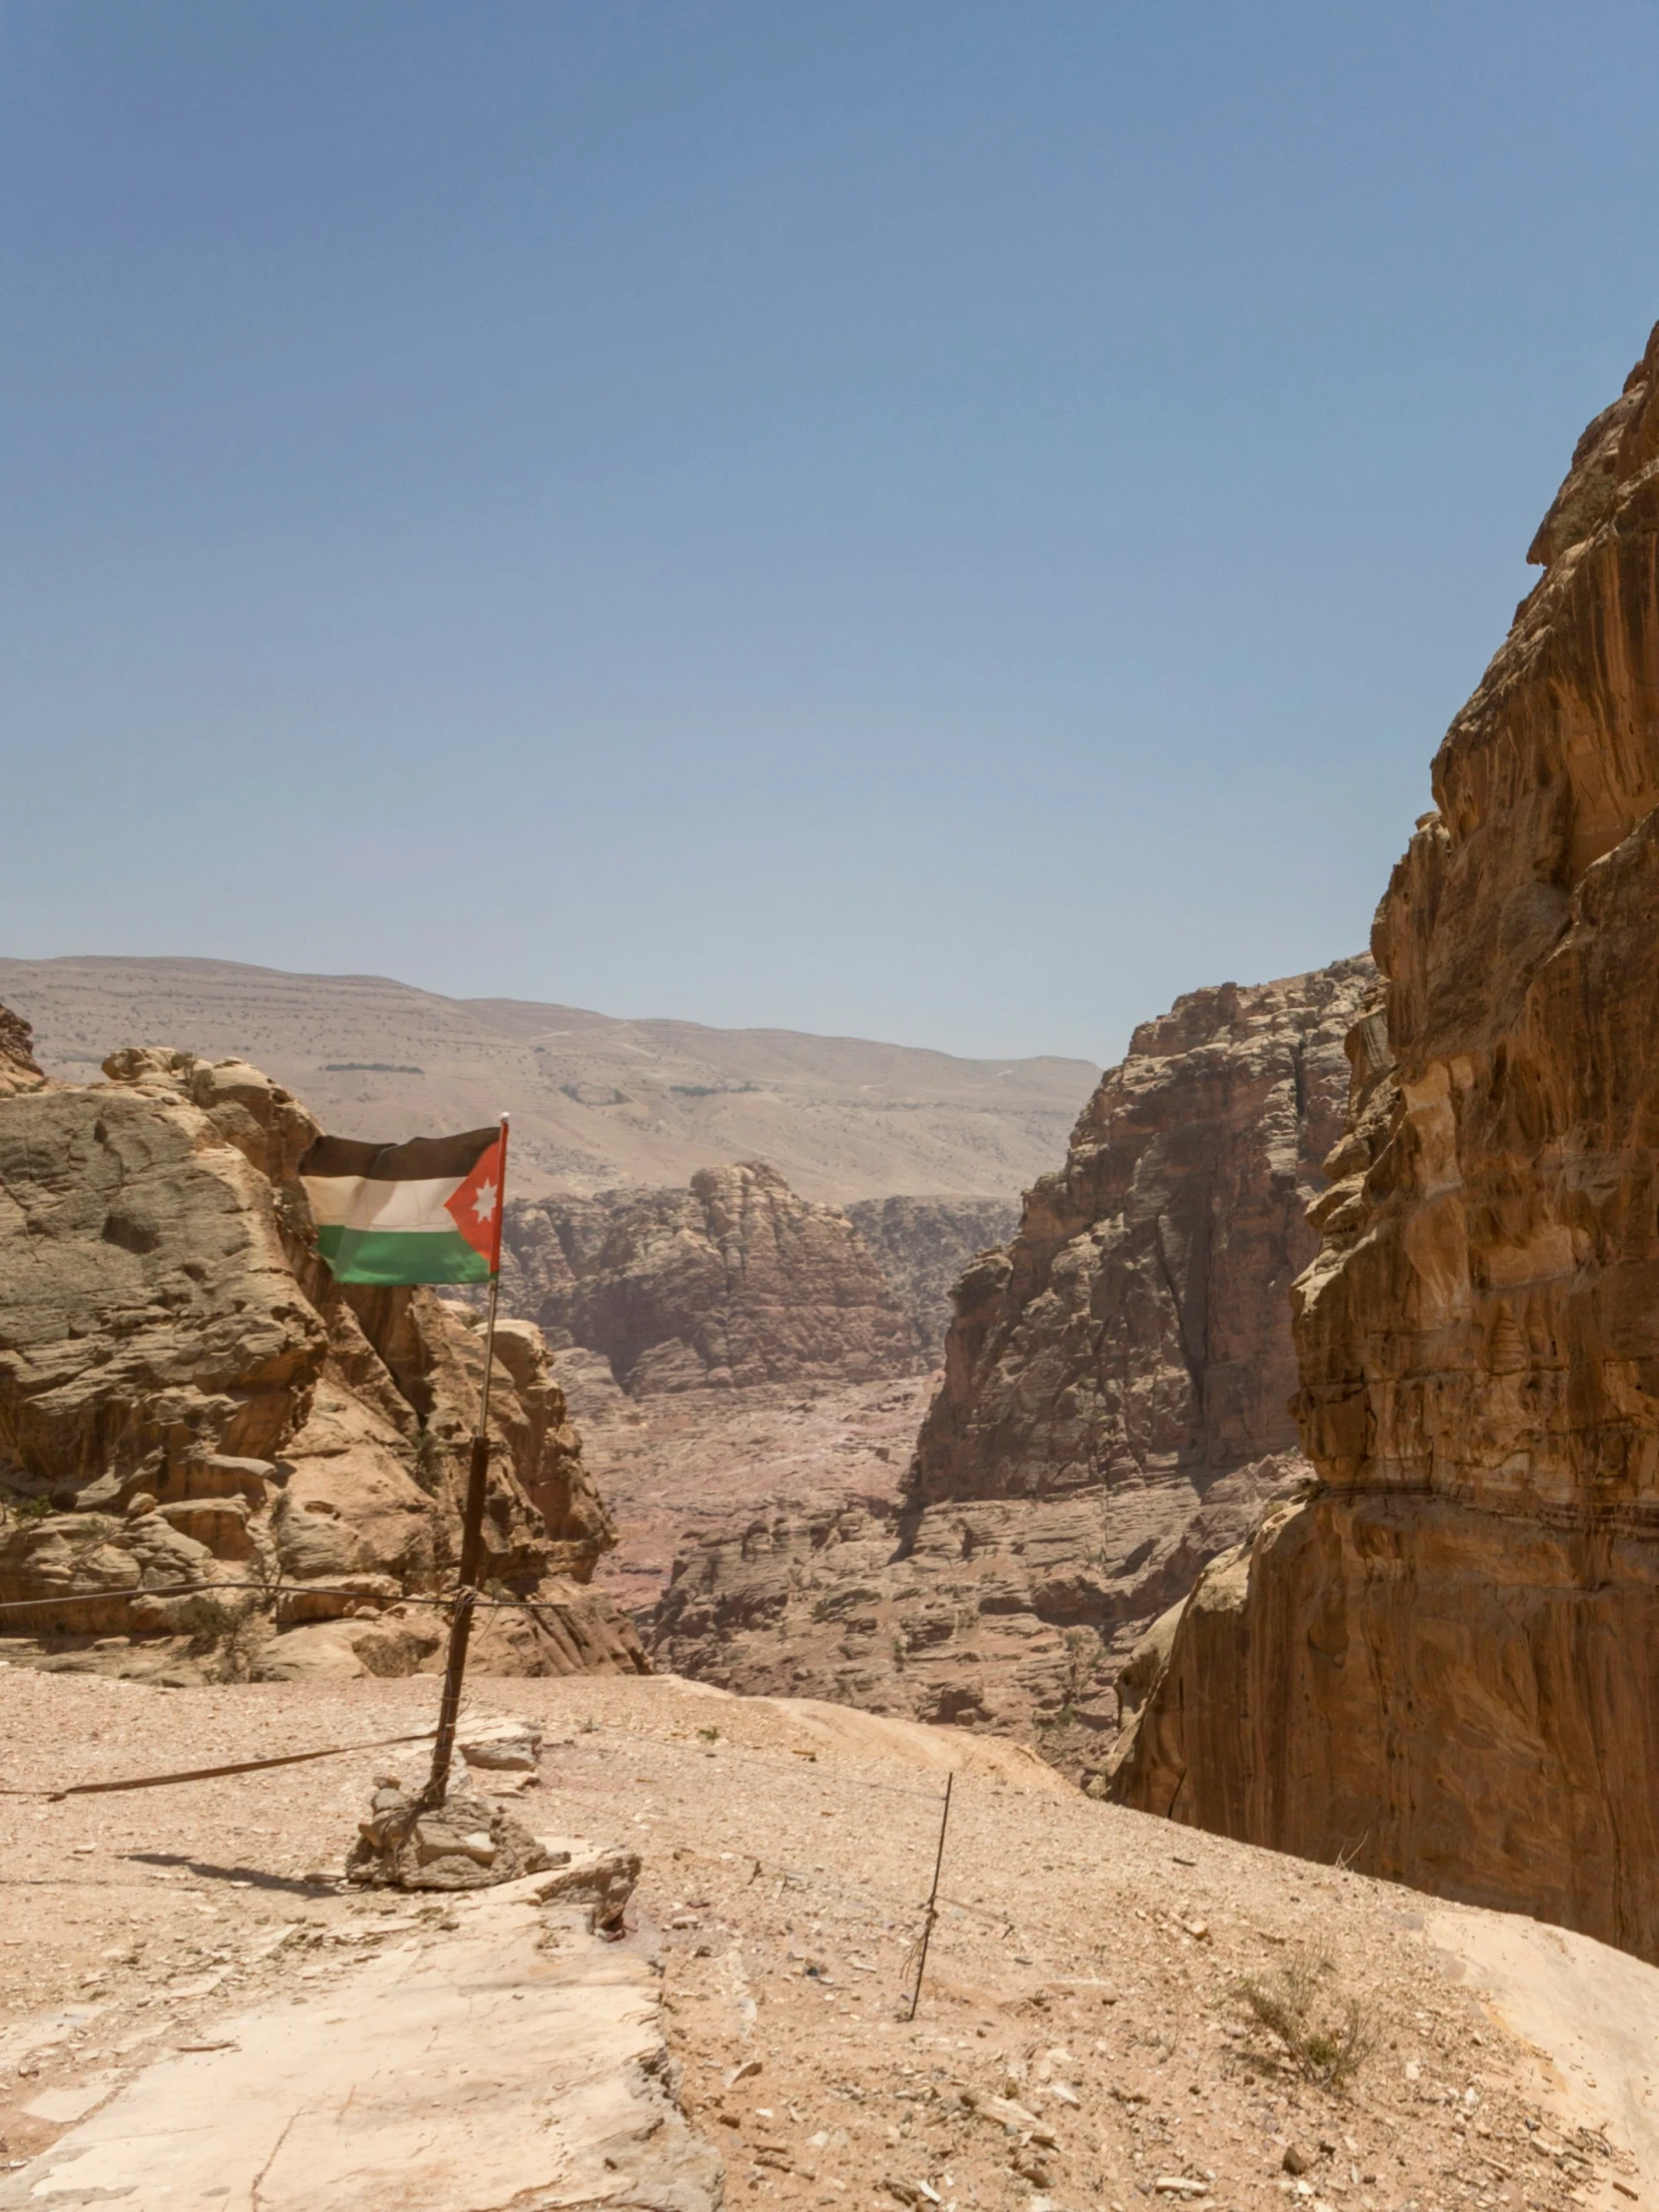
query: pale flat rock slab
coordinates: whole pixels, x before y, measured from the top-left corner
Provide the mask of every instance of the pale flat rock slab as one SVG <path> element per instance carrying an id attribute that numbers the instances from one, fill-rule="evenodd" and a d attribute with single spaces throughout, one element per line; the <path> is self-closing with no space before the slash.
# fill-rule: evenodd
<path id="1" fill-rule="evenodd" d="M 1429 1912 L 1424 1923 L 1427 1939 L 1461 1962 L 1501 2023 L 1539 2053 L 1541 2097 L 1571 2123 L 1605 2131 L 1609 2142 L 1632 2155 L 1642 2177 L 1659 2177 L 1659 2089 L 1654 2080 L 1654 2053 L 1659 2047 L 1659 1969 L 1590 1937 L 1511 1915 L 1452 1910 Z"/>
<path id="2" fill-rule="evenodd" d="M 24 2108 L 29 2115 L 54 2124 L 64 2124 L 82 2118 L 106 2098 L 111 2085 L 109 2076 L 100 2076 L 73 2088 L 47 2091 L 26 2104 Z"/>
<path id="3" fill-rule="evenodd" d="M 11 2067 L 39 2051 L 53 2047 L 75 2032 L 85 2029 L 92 2020 L 109 2009 L 108 2003 L 91 2002 L 53 2008 L 28 2016 L 0 2032 L 0 2067 Z"/>
<path id="4" fill-rule="evenodd" d="M 179 2055 L 150 2066 L 100 2110 L 0 2187 L 0 2206 L 71 2212 L 114 2204 L 132 2212 L 552 2212 L 555 2207 L 650 2207 L 652 2212 L 714 2212 L 722 2193 L 718 2154 L 694 2139 L 661 2084 L 666 2058 L 654 1972 L 645 1959 L 587 1936 L 578 1913 L 543 1911 L 544 1877 L 455 1905 L 460 1927 L 383 1952 L 313 1999 L 271 2002 L 215 2025 L 234 2047 Z"/>

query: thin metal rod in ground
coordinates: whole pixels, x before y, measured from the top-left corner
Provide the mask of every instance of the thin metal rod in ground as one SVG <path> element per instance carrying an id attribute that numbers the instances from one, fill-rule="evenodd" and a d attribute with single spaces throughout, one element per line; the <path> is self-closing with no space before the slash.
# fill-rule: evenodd
<path id="1" fill-rule="evenodd" d="M 954 1772 L 947 1772 L 934 1874 L 926 1908 L 915 1979 L 907 2019 L 914 2020 L 918 2003 L 931 1933 L 936 1917 L 936 1904 L 942 1867 Z"/>

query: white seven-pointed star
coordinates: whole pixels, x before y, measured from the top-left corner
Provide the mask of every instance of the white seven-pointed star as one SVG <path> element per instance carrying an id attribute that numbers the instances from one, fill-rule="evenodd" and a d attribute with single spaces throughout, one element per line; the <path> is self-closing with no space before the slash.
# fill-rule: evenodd
<path id="1" fill-rule="evenodd" d="M 478 1187 L 474 1197 L 473 1206 L 476 1218 L 480 1223 L 490 1220 L 496 1211 L 497 1192 L 495 1187 L 491 1182 L 487 1181 Z"/>

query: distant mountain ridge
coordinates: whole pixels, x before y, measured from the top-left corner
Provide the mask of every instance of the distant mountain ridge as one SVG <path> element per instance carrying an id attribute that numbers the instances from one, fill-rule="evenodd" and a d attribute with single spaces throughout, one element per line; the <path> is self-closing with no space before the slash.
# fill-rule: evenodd
<path id="1" fill-rule="evenodd" d="M 83 955 L 41 960 L 0 959 L 0 998 L 35 1026 L 35 1051 L 48 1073 L 83 1082 L 111 1050 L 156 1042 L 214 1057 L 246 1057 L 294 1091 L 326 1126 L 346 1135 L 411 1135 L 480 1124 L 506 1109 L 514 1115 L 514 1187 L 519 1196 L 686 1182 L 698 1169 L 739 1159 L 766 1159 L 808 1198 L 837 1204 L 895 1194 L 1009 1198 L 1053 1164 L 1100 1072 L 1092 1063 L 1061 1057 L 976 1061 L 922 1048 L 773 1029 L 726 1030 L 670 1019 L 632 1021 L 556 1004 L 502 999 L 456 1000 L 381 976 L 309 976 L 223 960 Z"/>

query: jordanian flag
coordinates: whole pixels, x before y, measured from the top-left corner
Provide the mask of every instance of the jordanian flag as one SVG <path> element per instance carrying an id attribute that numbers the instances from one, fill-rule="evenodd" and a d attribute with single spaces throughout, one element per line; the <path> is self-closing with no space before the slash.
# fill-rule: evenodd
<path id="1" fill-rule="evenodd" d="M 506 1124 L 447 1138 L 424 1138 L 388 1146 L 327 1136 L 317 1137 L 297 1164 L 316 1223 L 319 1250 L 339 1282 L 383 1286 L 487 1281 L 498 1272 L 507 1131 Z"/>

